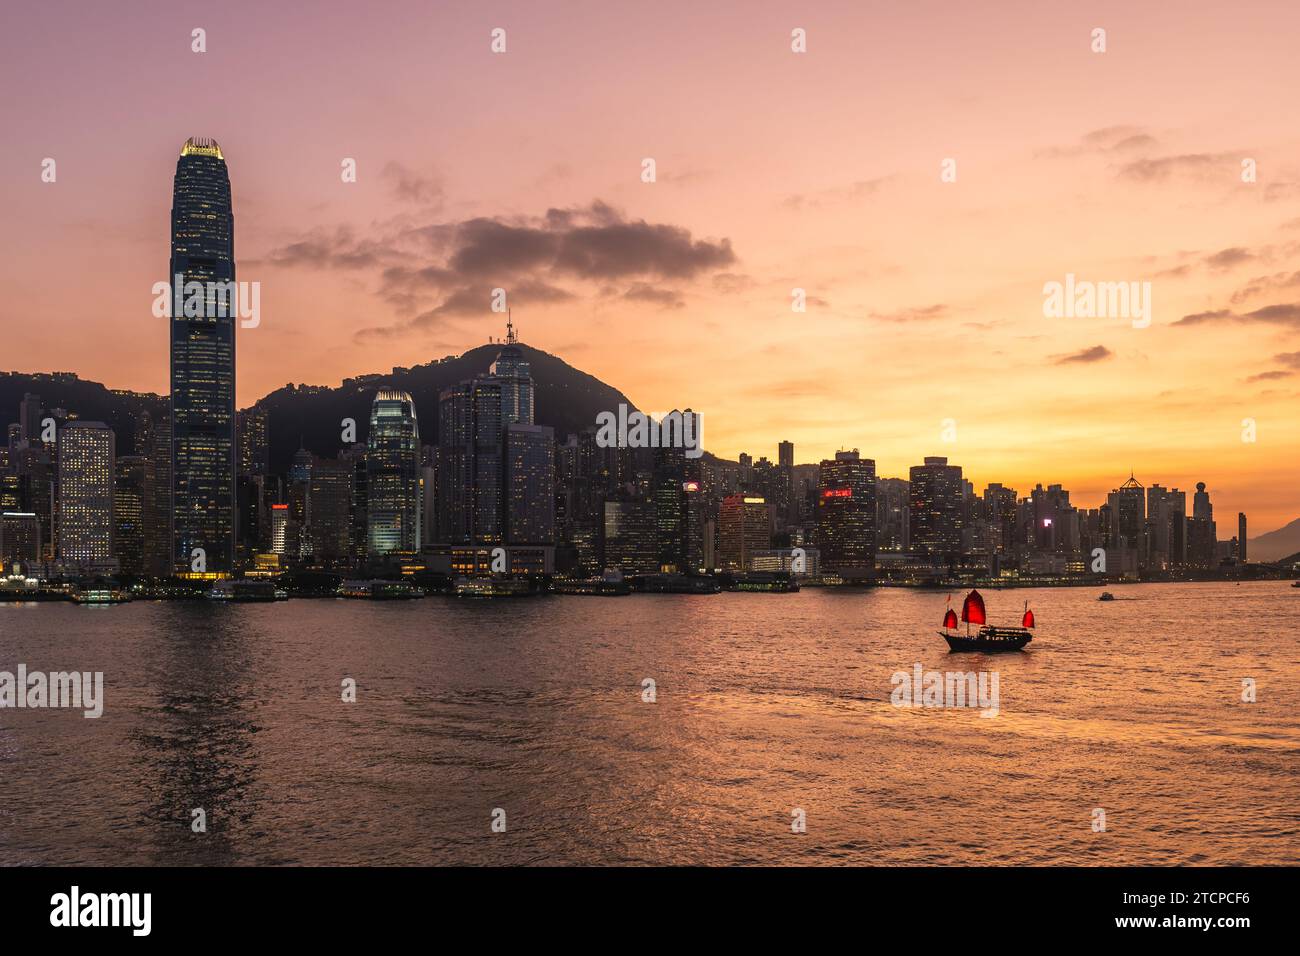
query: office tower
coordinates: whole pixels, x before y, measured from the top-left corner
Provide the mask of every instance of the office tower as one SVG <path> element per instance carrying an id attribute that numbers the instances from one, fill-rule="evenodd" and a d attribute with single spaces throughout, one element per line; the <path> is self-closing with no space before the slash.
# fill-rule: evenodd
<path id="1" fill-rule="evenodd" d="M 603 563 L 605 568 L 621 570 L 628 574 L 650 574 L 659 572 L 657 522 L 657 510 L 653 500 L 636 497 L 621 498 L 603 502 Z"/>
<path id="2" fill-rule="evenodd" d="M 1069 493 L 1059 484 L 1050 485 L 1045 489 L 1040 483 L 1030 492 L 1030 505 L 1031 527 L 1029 545 L 1034 552 L 1041 554 L 1057 554 L 1072 555 L 1079 551 L 1079 539 L 1077 513 L 1069 500 Z"/>
<path id="3" fill-rule="evenodd" d="M 24 447 L 20 447 L 11 463 L 18 480 L 19 510 L 36 514 L 40 523 L 40 538 L 44 551 L 42 559 L 52 559 L 54 550 L 55 475 L 49 450 L 39 446 L 27 447 L 24 442 Z"/>
<path id="4" fill-rule="evenodd" d="M 259 405 L 240 410 L 237 414 L 238 464 L 238 476 L 261 476 L 269 473 L 269 415 L 267 410 Z"/>
<path id="5" fill-rule="evenodd" d="M 277 503 L 270 506 L 271 519 L 271 551 L 278 555 L 287 555 L 297 550 L 294 544 L 291 526 L 290 506 L 286 503 Z"/>
<path id="6" fill-rule="evenodd" d="M 925 457 L 923 465 L 911 467 L 909 486 L 909 533 L 911 550 L 919 556 L 951 566 L 959 562 L 963 527 L 964 496 L 961 467 L 947 464 L 947 457 Z M 823 565 L 828 561 L 823 553 Z"/>
<path id="7" fill-rule="evenodd" d="M 76 421 L 64 427 L 58 434 L 59 451 L 57 537 L 57 557 L 65 566 L 82 570 L 106 570 L 111 568 L 114 551 L 113 537 L 114 457 L 115 435 L 104 423 Z"/>
<path id="8" fill-rule="evenodd" d="M 990 483 L 986 488 L 983 496 L 985 514 L 995 530 L 998 555 L 1013 555 L 1015 551 L 1017 520 L 1017 492 L 998 483 Z"/>
<path id="9" fill-rule="evenodd" d="M 386 389 L 378 391 L 372 403 L 366 458 L 367 468 L 368 556 L 375 558 L 394 552 L 415 553 L 420 548 L 420 443 L 416 411 L 411 397 L 407 392 Z"/>
<path id="10" fill-rule="evenodd" d="M 422 505 L 421 526 L 421 547 L 431 545 L 438 540 L 437 532 L 436 460 L 437 454 L 435 446 L 423 445 L 421 449 L 421 501 Z"/>
<path id="11" fill-rule="evenodd" d="M 39 563 L 43 560 L 43 554 L 40 519 L 34 512 L 0 511 L 0 564 L 11 570 L 14 564 L 20 564 L 25 570 L 31 565 Z"/>
<path id="12" fill-rule="evenodd" d="M 555 542 L 554 489 L 555 483 L 554 432 L 551 427 L 512 423 L 506 426 L 505 455 L 505 527 L 507 544 L 512 545 L 552 546 Z"/>
<path id="13" fill-rule="evenodd" d="M 861 459 L 855 450 L 837 452 L 834 459 L 822 461 L 819 474 L 816 542 L 823 571 L 836 573 L 842 580 L 860 582 L 872 579 L 875 571 L 877 511 L 875 461 L 870 459 Z"/>
<path id="14" fill-rule="evenodd" d="M 42 413 L 41 399 L 39 395 L 25 393 L 19 407 L 19 420 L 20 440 L 31 446 L 38 446 L 43 444 L 41 423 Z"/>
<path id="15" fill-rule="evenodd" d="M 1198 482 L 1193 499 L 1193 514 L 1187 523 L 1187 563 L 1198 570 L 1207 570 L 1217 566 L 1217 534 L 1212 505 L 1204 482 Z"/>
<path id="16" fill-rule="evenodd" d="M 1248 550 L 1247 545 L 1247 521 L 1245 513 L 1238 513 L 1238 561 L 1243 564 L 1246 563 Z"/>
<path id="17" fill-rule="evenodd" d="M 1166 489 L 1158 484 L 1152 484 L 1147 490 L 1147 524 L 1150 554 L 1149 562 L 1152 567 L 1166 569 L 1182 566 L 1186 558 L 1185 548 L 1186 494 L 1178 489 Z"/>
<path id="18" fill-rule="evenodd" d="M 1125 482 L 1108 496 L 1112 519 L 1110 547 L 1137 552 L 1141 558 L 1144 551 L 1144 539 L 1146 494 L 1144 489 L 1132 474 Z"/>
<path id="19" fill-rule="evenodd" d="M 170 576 L 175 570 L 173 560 L 172 441 L 170 418 L 165 416 L 151 421 L 146 445 L 150 469 L 147 509 L 145 519 L 145 573 L 158 577 Z"/>
<path id="20" fill-rule="evenodd" d="M 685 460 L 682 487 L 684 502 L 683 512 L 684 570 L 689 573 L 700 573 L 713 568 L 712 526 L 709 522 L 711 513 L 711 471 L 701 458 Z"/>
<path id="21" fill-rule="evenodd" d="M 683 572 L 687 570 L 686 545 L 686 459 L 682 448 L 654 448 L 650 492 L 656 508 L 656 527 L 659 568 L 666 572 Z"/>
<path id="22" fill-rule="evenodd" d="M 437 466 L 437 502 L 440 538 L 448 543 L 497 545 L 504 540 L 503 516 L 504 438 L 502 423 L 502 382 L 494 377 L 483 376 L 443 389 L 439 401 L 439 440 Z"/>
<path id="23" fill-rule="evenodd" d="M 534 421 L 534 390 L 529 363 L 524 359 L 522 351 L 518 346 L 512 322 L 508 320 L 506 343 L 498 355 L 490 371 L 491 377 L 499 380 L 501 391 L 501 422 L 503 426 L 514 424 L 532 425 Z"/>
<path id="24" fill-rule="evenodd" d="M 307 524 L 310 536 L 310 553 L 317 564 L 327 567 L 342 567 L 351 563 L 351 540 L 353 468 L 352 463 L 342 458 L 316 460 L 312 464 L 308 481 L 307 510 Z"/>
<path id="25" fill-rule="evenodd" d="M 771 546 L 770 519 L 767 503 L 762 497 L 742 494 L 726 496 L 721 503 L 719 513 L 719 564 L 722 569 L 743 572 L 751 570 L 750 561 L 757 553 L 769 550 Z"/>
<path id="26" fill-rule="evenodd" d="M 148 461 L 147 455 L 122 456 L 116 460 L 113 496 L 113 534 L 114 552 L 119 568 L 123 573 L 139 575 L 145 573 L 145 511 L 150 491 Z"/>
<path id="27" fill-rule="evenodd" d="M 18 474 L 6 470 L 0 473 L 0 511 L 16 512 L 20 510 L 22 506 L 21 488 Z"/>
<path id="28" fill-rule="evenodd" d="M 220 147 L 213 140 L 187 139 L 175 168 L 169 280 L 173 285 L 171 328 L 172 529 L 173 537 L 172 560 L 176 572 L 186 576 L 225 577 L 234 571 L 235 521 L 235 271 L 231 190 L 227 167 Z M 203 291 L 201 308 L 191 307 L 190 290 Z M 175 308 L 182 293 L 185 308 Z"/>
<path id="29" fill-rule="evenodd" d="M 781 441 L 778 445 L 778 462 L 780 467 L 785 468 L 793 468 L 794 464 L 794 446 L 792 442 L 788 441 Z"/>
<path id="30" fill-rule="evenodd" d="M 366 563 L 368 552 L 368 497 L 366 444 L 356 443 L 341 453 L 341 458 L 347 462 L 352 471 L 352 513 L 350 536 L 350 547 L 351 563 L 356 566 Z"/>

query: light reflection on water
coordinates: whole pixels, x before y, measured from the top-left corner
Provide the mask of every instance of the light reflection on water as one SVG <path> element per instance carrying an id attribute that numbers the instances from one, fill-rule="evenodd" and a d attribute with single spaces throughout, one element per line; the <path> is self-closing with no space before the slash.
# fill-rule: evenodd
<path id="1" fill-rule="evenodd" d="M 106 715 L 95 721 L 64 711 L 0 710 L 0 863 L 354 864 L 503 863 L 1296 863 L 1299 727 L 1295 711 L 1300 593 L 1280 583 L 1125 586 L 1105 605 L 1091 588 L 987 593 L 993 622 L 1014 622 L 1028 597 L 1040 628 L 1025 654 L 951 656 L 936 632 L 945 595 L 914 591 L 596 598 L 560 597 L 482 603 L 295 601 L 272 605 L 145 603 L 94 609 L 70 605 L 0 606 L 0 669 L 105 671 Z M 892 707 L 890 676 L 919 662 L 928 670 L 998 670 L 1001 713 Z M 808 833 L 790 833 L 791 808 L 807 811 Z M 344 677 L 357 679 L 358 703 L 339 701 Z M 489 831 L 496 806 L 507 810 L 508 833 Z M 206 810 L 208 833 L 191 833 L 192 809 Z M 657 681 L 657 703 L 640 701 L 645 676 Z M 1245 676 L 1257 682 L 1258 702 L 1240 701 Z M 1090 830 L 1094 807 L 1106 809 L 1107 833 Z"/>

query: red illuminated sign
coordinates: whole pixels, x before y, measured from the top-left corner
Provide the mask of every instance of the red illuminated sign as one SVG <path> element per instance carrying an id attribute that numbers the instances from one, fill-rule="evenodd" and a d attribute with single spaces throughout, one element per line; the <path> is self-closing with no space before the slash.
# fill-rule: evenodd
<path id="1" fill-rule="evenodd" d="M 827 489 L 822 492 L 823 499 L 830 498 L 852 498 L 852 490 L 849 488 L 842 488 L 840 489 Z"/>

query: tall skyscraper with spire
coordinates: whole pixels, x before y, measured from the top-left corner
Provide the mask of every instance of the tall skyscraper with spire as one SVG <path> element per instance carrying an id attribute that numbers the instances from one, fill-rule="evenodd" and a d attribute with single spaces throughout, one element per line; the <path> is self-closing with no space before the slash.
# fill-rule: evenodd
<path id="1" fill-rule="evenodd" d="M 177 164 L 173 194 L 169 282 L 173 283 L 170 327 L 172 561 L 176 574 L 227 577 L 234 571 L 236 442 L 235 437 L 235 274 L 231 188 L 224 155 L 215 140 L 190 138 L 183 146 Z M 191 303 L 202 289 L 202 308 L 176 308 L 182 298 Z"/>

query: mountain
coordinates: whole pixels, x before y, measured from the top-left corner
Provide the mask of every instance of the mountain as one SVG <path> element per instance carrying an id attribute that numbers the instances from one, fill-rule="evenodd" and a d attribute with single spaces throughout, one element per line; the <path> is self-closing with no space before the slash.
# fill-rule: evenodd
<path id="1" fill-rule="evenodd" d="M 1249 539 L 1247 553 L 1250 562 L 1270 562 L 1279 560 L 1300 552 L 1300 517 L 1280 529 Z"/>
<path id="2" fill-rule="evenodd" d="M 80 379 L 71 373 L 32 373 L 0 372 L 0 429 L 19 419 L 19 407 L 25 393 L 40 395 L 42 408 L 46 410 L 63 410 L 81 420 L 105 422 L 114 429 L 117 439 L 117 453 L 122 456 L 134 451 L 135 417 L 142 408 L 154 415 L 164 414 L 168 406 L 166 397 L 150 393 L 111 390 L 100 383 Z"/>
<path id="3" fill-rule="evenodd" d="M 410 393 L 415 403 L 422 445 L 437 444 L 438 397 L 442 389 L 489 370 L 503 345 L 491 344 L 412 368 L 396 368 L 387 374 L 372 374 L 346 380 L 340 388 L 288 385 L 264 397 L 259 404 L 268 410 L 272 474 L 286 472 L 299 445 L 322 457 L 335 457 L 341 447 L 341 421 L 346 418 L 355 419 L 357 441 L 366 441 L 370 407 L 377 388 L 393 388 Z M 534 384 L 535 423 L 555 428 L 557 440 L 595 425 L 598 411 L 616 411 L 620 403 L 636 407 L 619 391 L 550 354 L 521 344 L 518 348 L 529 363 Z"/>
<path id="4" fill-rule="evenodd" d="M 341 387 L 287 385 L 271 393 L 257 403 L 267 409 L 272 473 L 285 474 L 299 445 L 322 457 L 334 457 L 342 447 L 342 419 L 351 418 L 356 422 L 356 439 L 365 442 L 368 430 L 370 405 L 377 388 L 392 388 L 410 392 L 415 402 L 422 444 L 437 444 L 438 397 L 442 389 L 488 370 L 503 346 L 491 344 L 411 368 L 395 368 L 389 373 L 375 373 L 346 380 Z M 109 389 L 99 383 L 83 380 L 70 373 L 32 373 L 0 372 L 0 429 L 19 418 L 19 405 L 25 393 L 39 394 L 44 409 L 64 409 L 84 420 L 100 420 L 112 425 L 118 437 L 118 455 L 129 453 L 134 447 L 134 416 L 142 407 L 156 413 L 167 411 L 166 396 Z M 599 411 L 616 411 L 620 402 L 635 407 L 621 392 L 546 352 L 521 344 L 517 346 L 530 364 L 534 383 L 535 423 L 553 427 L 559 440 L 594 425 Z"/>

